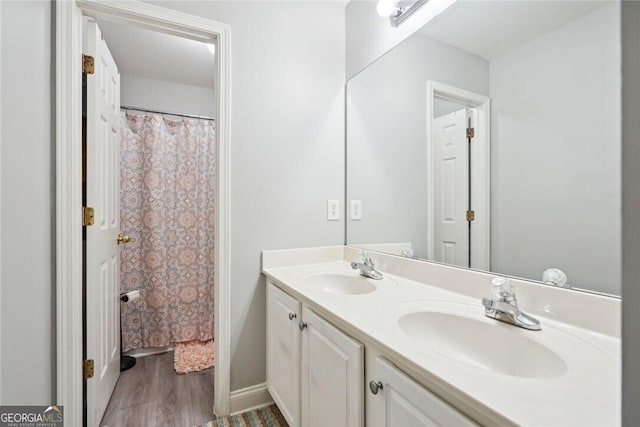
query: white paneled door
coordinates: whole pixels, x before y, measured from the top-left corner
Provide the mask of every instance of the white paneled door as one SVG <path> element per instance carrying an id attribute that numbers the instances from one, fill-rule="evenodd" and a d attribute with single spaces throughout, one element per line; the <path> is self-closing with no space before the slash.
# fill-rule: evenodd
<path id="1" fill-rule="evenodd" d="M 95 209 L 95 224 L 86 228 L 86 322 L 87 358 L 94 360 L 94 377 L 87 380 L 87 426 L 98 426 L 114 388 L 120 372 L 119 335 L 120 310 L 119 295 L 119 257 L 117 241 L 120 223 L 119 205 L 119 138 L 120 78 L 117 67 L 96 23 L 91 20 L 85 20 L 86 30 L 84 53 L 94 58 L 94 74 L 87 74 L 87 103 L 87 149 L 86 204 Z"/>
<path id="2" fill-rule="evenodd" d="M 466 213 L 469 208 L 469 155 L 467 131 L 469 112 L 464 109 L 437 118 L 433 120 L 434 210 L 435 234 L 434 241 L 435 261 L 461 266 L 469 267 L 469 224 L 466 217 Z"/>

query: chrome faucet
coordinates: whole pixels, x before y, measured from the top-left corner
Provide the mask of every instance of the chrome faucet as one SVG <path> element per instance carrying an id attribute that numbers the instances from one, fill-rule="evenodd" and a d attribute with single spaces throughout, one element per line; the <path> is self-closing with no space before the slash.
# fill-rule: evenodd
<path id="1" fill-rule="evenodd" d="M 484 297 L 481 304 L 485 307 L 485 316 L 514 325 L 529 330 L 541 330 L 540 322 L 536 319 L 524 313 L 518 308 L 515 294 L 511 285 L 508 279 L 501 277 L 496 277 L 491 281 L 492 291 L 498 298 L 497 299 Z"/>
<path id="2" fill-rule="evenodd" d="M 361 252 L 360 255 L 362 258 L 362 263 L 355 262 L 351 262 L 351 269 L 360 269 L 360 275 L 366 277 L 377 280 L 383 279 L 383 274 L 375 269 L 375 265 L 369 254 L 366 252 Z"/>

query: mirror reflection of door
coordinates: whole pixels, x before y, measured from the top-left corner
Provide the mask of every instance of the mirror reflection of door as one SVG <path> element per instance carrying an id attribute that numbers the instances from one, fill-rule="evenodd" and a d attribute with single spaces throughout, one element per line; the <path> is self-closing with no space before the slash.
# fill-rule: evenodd
<path id="1" fill-rule="evenodd" d="M 427 212 L 429 259 L 447 264 L 489 271 L 490 259 L 490 246 L 489 171 L 490 123 L 489 98 L 430 80 L 427 84 L 427 151 L 429 208 Z"/>
<path id="2" fill-rule="evenodd" d="M 471 212 L 470 175 L 471 159 L 469 153 L 470 140 L 467 136 L 467 129 L 471 128 L 471 111 L 464 108 L 434 118 L 432 154 L 434 160 L 433 187 L 434 191 L 435 241 L 435 261 L 466 267 L 470 267 L 471 257 L 471 221 L 466 212 Z"/>

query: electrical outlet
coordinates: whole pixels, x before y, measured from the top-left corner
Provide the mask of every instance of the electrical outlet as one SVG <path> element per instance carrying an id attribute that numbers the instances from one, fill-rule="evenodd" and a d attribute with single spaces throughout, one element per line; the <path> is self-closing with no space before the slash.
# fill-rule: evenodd
<path id="1" fill-rule="evenodd" d="M 362 205 L 361 200 L 351 200 L 350 212 L 350 216 L 351 220 L 361 220 L 362 218 Z"/>
<path id="2" fill-rule="evenodd" d="M 327 203 L 327 220 L 331 221 L 335 221 L 339 220 L 340 217 L 339 212 L 339 200 L 328 200 Z"/>

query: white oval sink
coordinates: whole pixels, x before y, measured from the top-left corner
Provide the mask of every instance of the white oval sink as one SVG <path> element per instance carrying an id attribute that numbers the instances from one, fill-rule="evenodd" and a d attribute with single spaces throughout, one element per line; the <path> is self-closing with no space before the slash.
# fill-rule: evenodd
<path id="1" fill-rule="evenodd" d="M 567 370 L 567 366 L 563 359 L 550 349 L 536 341 L 527 337 L 528 333 L 534 334 L 537 332 L 519 330 L 515 325 L 497 324 L 469 317 L 437 311 L 419 311 L 405 314 L 398 318 L 398 324 L 401 330 L 417 344 L 423 348 L 491 372 L 526 378 L 551 378 L 563 375 Z"/>
<path id="2" fill-rule="evenodd" d="M 350 275 L 335 273 L 324 273 L 310 276 L 304 279 L 306 285 L 325 292 L 334 294 L 349 295 L 366 294 L 374 291 L 378 288 L 368 279 L 359 275 Z"/>

